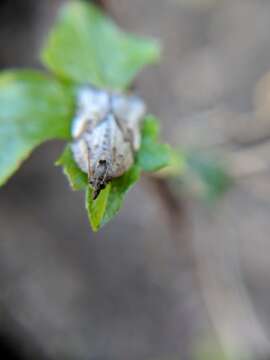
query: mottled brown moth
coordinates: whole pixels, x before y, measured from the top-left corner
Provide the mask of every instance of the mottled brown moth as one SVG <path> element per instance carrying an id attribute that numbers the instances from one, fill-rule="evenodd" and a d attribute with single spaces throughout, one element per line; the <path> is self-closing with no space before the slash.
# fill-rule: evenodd
<path id="1" fill-rule="evenodd" d="M 128 170 L 134 163 L 134 155 L 139 148 L 141 139 L 140 132 L 140 126 L 146 110 L 145 104 L 139 97 L 132 95 L 126 95 L 118 93 L 112 93 L 87 85 L 80 88 L 78 92 L 76 113 L 72 123 L 72 138 L 73 136 L 72 150 L 74 158 L 77 164 L 82 171 L 88 174 L 89 183 L 93 189 L 93 199 L 96 199 L 100 192 L 112 179 L 120 176 Z"/>

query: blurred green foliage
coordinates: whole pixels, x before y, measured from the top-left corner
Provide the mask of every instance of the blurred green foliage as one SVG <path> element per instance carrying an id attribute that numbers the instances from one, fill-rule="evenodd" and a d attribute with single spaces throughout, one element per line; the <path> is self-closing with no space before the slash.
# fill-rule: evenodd
<path id="1" fill-rule="evenodd" d="M 159 124 L 157 119 L 154 116 L 150 115 L 145 118 L 142 129 L 142 143 L 139 151 L 137 155 L 137 161 L 139 165 L 142 169 L 147 172 L 157 171 L 166 166 L 170 163 L 172 150 L 169 145 L 165 144 L 158 143 L 159 128 Z"/>
<path id="2" fill-rule="evenodd" d="M 83 83 L 87 82 L 97 86 L 113 90 L 119 89 L 122 90 L 130 85 L 137 73 L 146 65 L 157 61 L 159 57 L 159 47 L 157 42 L 144 39 L 123 32 L 108 18 L 96 7 L 85 2 L 75 1 L 71 1 L 67 6 L 63 7 L 57 22 L 50 34 L 48 41 L 42 53 L 42 60 L 44 64 L 57 75 L 79 83 Z"/>
<path id="3" fill-rule="evenodd" d="M 219 161 L 208 154 L 197 151 L 191 151 L 186 153 L 186 172 L 188 181 L 193 182 L 197 182 L 200 188 L 200 193 L 201 197 L 210 202 L 214 201 L 220 194 L 222 194 L 228 190 L 232 183 L 232 179 L 231 178 L 226 171 L 224 165 L 219 162 Z"/>
<path id="4" fill-rule="evenodd" d="M 31 152 L 36 146 L 49 139 L 69 139 L 70 135 L 70 123 L 68 120 L 72 115 L 74 106 L 72 92 L 71 88 L 62 84 L 55 79 L 47 75 L 34 71 L 22 70 L 24 71 L 5 71 L 0 74 L 0 185 L 4 184 L 9 177 L 17 170 L 23 160 L 27 158 Z"/>
<path id="5" fill-rule="evenodd" d="M 41 57 L 44 65 L 55 74 L 55 78 L 38 71 L 24 70 L 1 72 L 0 78 L 0 185 L 4 183 L 17 169 L 24 159 L 26 159 L 34 148 L 46 140 L 57 139 L 71 140 L 70 129 L 75 110 L 76 88 L 83 83 L 90 83 L 96 86 L 111 90 L 123 90 L 129 86 L 138 72 L 145 66 L 158 60 L 159 56 L 159 47 L 157 42 L 143 39 L 123 32 L 95 6 L 81 1 L 70 1 L 63 7 L 43 49 Z M 224 190 L 224 174 L 208 165 L 174 150 L 168 145 L 158 143 L 159 127 L 157 119 L 150 115 L 145 118 L 142 130 L 142 144 L 133 167 L 122 176 L 114 180 L 102 191 L 95 201 L 92 197 L 92 190 L 88 183 L 87 175 L 78 168 L 68 145 L 56 164 L 61 165 L 73 190 L 86 190 L 86 207 L 91 225 L 95 232 L 112 219 L 121 207 L 126 193 L 139 178 L 141 171 L 152 172 L 165 168 L 175 176 L 179 176 L 185 163 L 190 165 L 215 195 Z"/>

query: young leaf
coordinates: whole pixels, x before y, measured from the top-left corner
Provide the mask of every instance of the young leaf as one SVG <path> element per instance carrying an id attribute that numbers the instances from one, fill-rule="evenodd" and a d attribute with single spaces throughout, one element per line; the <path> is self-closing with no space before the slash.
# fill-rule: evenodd
<path id="1" fill-rule="evenodd" d="M 103 218 L 106 211 L 109 196 L 111 188 L 111 183 L 109 183 L 104 190 L 101 191 L 97 199 L 93 200 L 92 188 L 88 185 L 86 192 L 86 208 L 88 213 L 88 217 L 93 230 L 94 232 L 98 231 L 102 223 Z"/>
<path id="2" fill-rule="evenodd" d="M 55 164 L 58 166 L 62 166 L 64 174 L 66 175 L 69 181 L 70 185 L 73 190 L 85 190 L 88 185 L 88 179 L 87 174 L 81 171 L 78 167 L 74 160 L 72 152 L 69 145 L 68 145 L 60 157 L 56 162 Z"/>
<path id="3" fill-rule="evenodd" d="M 150 115 L 145 118 L 143 125 L 142 132 L 142 142 L 141 147 L 137 155 L 137 160 L 138 164 L 143 170 L 147 172 L 151 172 L 159 170 L 164 167 L 169 165 L 171 160 L 172 156 L 171 148 L 166 144 L 160 144 L 158 141 L 159 127 L 157 119 L 151 115 Z"/>
<path id="4" fill-rule="evenodd" d="M 104 189 L 96 200 L 93 200 L 92 195 L 92 189 L 89 187 L 86 194 L 86 207 L 88 212 L 88 216 L 93 230 L 97 231 L 103 226 L 111 220 L 117 213 L 121 207 L 124 199 L 124 196 L 136 181 L 137 182 L 140 174 L 140 170 L 138 166 L 134 166 L 125 173 L 125 174 L 118 178 L 112 180 L 112 182 Z"/>
<path id="5" fill-rule="evenodd" d="M 93 230 L 98 231 L 102 226 L 106 224 L 117 214 L 121 207 L 124 201 L 124 197 L 133 184 L 138 181 L 140 176 L 140 170 L 138 166 L 133 166 L 133 167 L 126 172 L 126 173 L 118 178 L 112 180 L 110 184 L 108 184 L 104 190 L 102 190 L 99 196 L 96 200 L 93 200 L 92 193 L 92 189 L 89 187 L 86 193 L 86 208 L 88 212 L 88 216 Z"/>
<path id="6" fill-rule="evenodd" d="M 111 187 L 107 203 L 106 211 L 105 212 L 101 224 L 102 226 L 109 222 L 117 213 L 121 207 L 124 200 L 124 197 L 130 188 L 139 180 L 140 174 L 140 168 L 135 165 L 124 174 L 120 177 L 113 180 L 111 184 Z"/>
<path id="7" fill-rule="evenodd" d="M 159 136 L 160 128 L 158 120 L 155 116 L 151 115 L 147 115 L 144 120 L 142 130 L 142 137 L 144 141 L 149 141 L 149 140 L 153 141 L 157 141 Z"/>
<path id="8" fill-rule="evenodd" d="M 73 110 L 73 99 L 72 92 L 70 88 L 47 76 L 36 71 L 10 71 L 2 72 L 0 76 L 0 185 L 4 184 L 5 182 L 28 156 L 34 148 L 44 141 L 55 138 L 62 139 L 68 139 L 70 131 L 70 122 Z"/>
<path id="9" fill-rule="evenodd" d="M 63 7 L 58 20 L 50 35 L 47 43 L 42 53 L 42 60 L 45 65 L 59 76 L 81 83 L 89 82 L 97 86 L 113 89 L 122 89 L 128 87 L 137 73 L 146 65 L 157 61 L 159 57 L 159 47 L 155 41 L 146 40 L 123 32 L 108 18 L 102 14 L 100 10 L 93 5 L 82 1 L 71 1 Z"/>
<path id="10" fill-rule="evenodd" d="M 113 180 L 104 190 L 102 190 L 99 196 L 96 200 L 93 200 L 92 195 L 92 190 L 90 186 L 88 186 L 87 175 L 80 170 L 74 160 L 73 155 L 69 146 L 67 146 L 55 165 L 61 165 L 66 176 L 67 176 L 71 186 L 75 190 L 86 190 L 86 208 L 88 212 L 89 220 L 93 230 L 97 231 L 114 217 L 119 210 L 124 200 L 124 196 L 134 183 L 139 179 L 140 173 L 139 167 L 135 165 L 122 176 Z"/>

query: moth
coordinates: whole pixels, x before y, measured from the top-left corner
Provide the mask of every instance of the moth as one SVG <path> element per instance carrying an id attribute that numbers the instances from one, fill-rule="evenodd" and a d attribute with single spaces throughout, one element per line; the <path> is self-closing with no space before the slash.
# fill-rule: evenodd
<path id="1" fill-rule="evenodd" d="M 73 139 L 71 147 L 75 161 L 81 170 L 88 174 L 89 183 L 93 189 L 93 199 L 97 198 L 100 192 L 112 179 L 120 176 L 128 170 L 133 165 L 135 153 L 139 149 L 141 140 L 140 131 L 141 122 L 146 112 L 146 107 L 141 98 L 133 95 L 126 95 L 118 93 L 111 93 L 107 91 L 97 89 L 90 85 L 86 85 L 79 88 L 77 96 L 77 108 L 75 116 L 72 123 L 72 127 L 71 131 Z"/>

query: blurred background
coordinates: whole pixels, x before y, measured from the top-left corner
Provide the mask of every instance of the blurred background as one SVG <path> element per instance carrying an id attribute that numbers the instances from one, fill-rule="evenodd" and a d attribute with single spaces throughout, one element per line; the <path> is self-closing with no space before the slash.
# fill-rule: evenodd
<path id="1" fill-rule="evenodd" d="M 270 171 L 270 0 L 107 0 L 102 1 L 111 17 L 126 30 L 160 39 L 163 45 L 163 55 L 161 64 L 145 70 L 136 81 L 136 89 L 147 101 L 150 111 L 160 117 L 163 138 L 171 144 L 219 155 L 227 162 L 230 171 L 236 180 L 229 192 L 212 206 L 208 206 L 184 191 L 176 201 L 160 186 L 144 178 L 127 196 L 124 208 L 114 220 L 96 235 L 91 232 L 84 207 L 83 194 L 71 192 L 59 168 L 52 166 L 64 146 L 59 142 L 50 142 L 39 148 L 0 192 L 0 358 L 36 359 L 113 360 L 175 360 L 270 359 Z M 63 0 L 1 0 L 0 5 L 0 68 L 39 67 L 38 52 Z"/>

